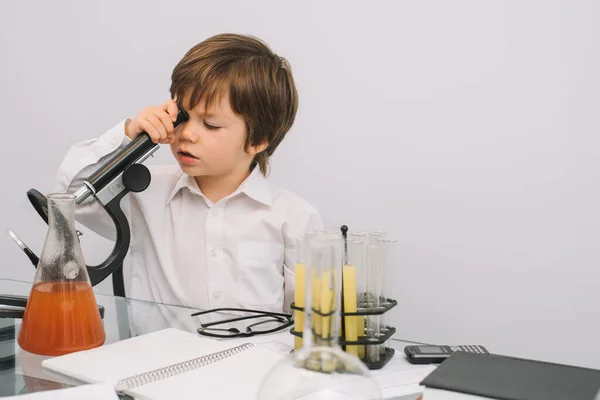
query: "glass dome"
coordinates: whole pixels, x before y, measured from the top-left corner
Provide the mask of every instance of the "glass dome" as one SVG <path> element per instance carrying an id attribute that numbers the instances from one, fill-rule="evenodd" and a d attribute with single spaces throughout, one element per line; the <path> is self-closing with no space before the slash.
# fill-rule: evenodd
<path id="1" fill-rule="evenodd" d="M 319 347 L 306 348 L 291 354 L 275 365 L 262 383 L 259 391 L 258 400 L 285 400 L 289 399 L 306 400 L 377 400 L 382 398 L 380 391 L 369 370 L 357 357 L 350 355 L 338 348 L 321 346 Z"/>

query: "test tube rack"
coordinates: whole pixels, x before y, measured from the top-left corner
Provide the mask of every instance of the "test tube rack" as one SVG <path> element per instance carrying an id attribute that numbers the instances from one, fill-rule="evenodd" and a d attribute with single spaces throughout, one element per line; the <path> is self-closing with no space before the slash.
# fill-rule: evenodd
<path id="1" fill-rule="evenodd" d="M 376 309 L 370 309 L 364 300 L 359 302 L 359 306 L 356 312 L 345 312 L 343 307 L 344 301 L 339 302 L 342 306 L 340 313 L 340 335 L 337 341 L 344 351 L 347 351 L 348 346 L 365 346 L 364 351 L 359 352 L 365 356 L 359 358 L 370 370 L 377 370 L 383 368 L 395 354 L 395 349 L 388 347 L 381 347 L 393 336 L 396 331 L 394 327 L 390 326 L 380 327 L 380 332 L 377 338 L 369 337 L 367 330 L 367 321 L 365 317 L 379 315 L 383 315 L 397 305 L 397 300 L 381 297 L 379 303 L 381 306 Z M 363 318 L 365 322 L 363 332 L 358 333 L 359 338 L 355 341 L 346 340 L 346 317 L 356 317 Z M 377 361 L 370 361 L 368 356 L 373 349 L 368 348 L 378 346 L 375 350 L 380 352 L 379 356 Z M 311 314 L 325 317 L 333 315 L 335 313 L 323 313 L 313 308 Z M 303 337 L 303 332 L 297 332 L 293 326 L 289 332 L 296 337 Z M 332 338 L 315 337 L 316 344 L 323 341 L 331 341 Z M 304 312 L 304 308 L 298 307 L 292 302 L 291 309 Z M 343 291 L 340 299 L 343 300 Z"/>
<path id="2" fill-rule="evenodd" d="M 289 332 L 298 338 L 302 338 L 304 330 L 312 333 L 314 341 L 317 345 L 330 346 L 333 339 L 330 334 L 332 328 L 324 329 L 325 320 L 331 325 L 331 316 L 339 316 L 338 325 L 338 337 L 335 338 L 338 345 L 346 352 L 358 356 L 369 369 L 374 370 L 383 368 L 395 354 L 395 349 L 385 346 L 397 330 L 385 323 L 390 319 L 380 317 L 388 312 L 398 304 L 396 300 L 383 296 L 381 292 L 375 294 L 366 288 L 357 291 L 354 296 L 348 294 L 348 307 L 352 312 L 345 310 L 345 273 L 340 273 L 341 280 L 338 301 L 333 301 L 332 307 L 327 307 L 328 312 L 323 312 L 319 306 L 311 306 L 311 326 L 302 328 L 296 332 L 296 322 Z M 348 226 L 343 225 L 339 228 L 343 242 L 343 271 L 354 265 L 349 260 Z M 305 309 L 292 303 L 291 307 L 295 316 L 303 316 Z M 353 275 L 349 270 L 349 288 L 355 287 L 350 283 L 356 280 L 355 271 Z M 340 304 L 339 310 L 335 309 L 334 304 Z M 360 257 L 362 263 L 366 262 L 366 258 Z M 351 243 L 363 243 L 358 240 Z M 301 344 L 301 341 L 297 341 L 296 346 Z M 381 268 L 379 263 L 376 268 Z M 366 265 L 362 265 L 363 271 Z"/>

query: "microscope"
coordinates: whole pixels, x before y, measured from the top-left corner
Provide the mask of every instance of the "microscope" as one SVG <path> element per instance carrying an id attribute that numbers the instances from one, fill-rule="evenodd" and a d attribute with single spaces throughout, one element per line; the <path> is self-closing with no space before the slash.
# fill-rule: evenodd
<path id="1" fill-rule="evenodd" d="M 112 251 L 105 261 L 97 265 L 86 265 L 92 286 L 97 285 L 113 273 L 113 289 L 116 295 L 124 296 L 122 264 L 130 246 L 130 227 L 127 219 L 121 208 L 121 200 L 130 192 L 142 192 L 149 186 L 151 179 L 150 171 L 143 163 L 158 150 L 159 145 L 153 142 L 147 132 L 142 132 L 126 146 L 118 151 L 85 180 L 83 184 L 74 194 L 76 204 L 79 205 L 91 196 L 100 203 L 115 224 L 116 232 L 116 238 Z M 41 218 L 48 224 L 48 212 L 47 197 L 35 189 L 30 189 L 27 193 L 28 199 Z M 12 296 L 0 295 L 0 304 L 20 307 L 24 307 L 27 299 L 20 296 Z M 10 230 L 10 235 L 25 252 L 33 264 L 37 265 L 38 257 Z M 183 109 L 179 108 L 178 116 L 174 123 L 175 127 L 189 119 L 188 115 Z M 0 310 L 0 318 L 3 311 L 12 311 L 3 317 L 13 318 L 22 315 L 22 310 Z M 78 237 L 82 234 L 77 232 Z"/>

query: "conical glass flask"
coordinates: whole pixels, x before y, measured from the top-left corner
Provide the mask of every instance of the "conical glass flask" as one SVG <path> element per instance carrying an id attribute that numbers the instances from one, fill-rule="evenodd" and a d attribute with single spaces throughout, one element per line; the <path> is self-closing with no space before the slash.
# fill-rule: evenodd
<path id="1" fill-rule="evenodd" d="M 381 393 L 369 370 L 358 357 L 343 351 L 339 344 L 341 295 L 344 240 L 341 235 L 334 233 L 319 232 L 305 237 L 305 245 L 299 247 L 307 253 L 298 257 L 302 264 L 306 263 L 305 268 L 297 269 L 296 282 L 304 282 L 302 347 L 286 357 L 272 368 L 260 385 L 257 400 L 376 400 L 381 399 Z M 299 271 L 306 276 L 298 276 Z M 296 290 L 303 288 L 297 285 Z"/>
<path id="2" fill-rule="evenodd" d="M 92 348 L 102 345 L 105 341 L 106 336 L 75 228 L 75 196 L 68 194 L 50 194 L 48 198 L 48 219 L 49 227 L 36 271 L 34 283 L 27 303 L 18 338 L 18 343 L 21 348 L 31 353 L 54 356 Z"/>

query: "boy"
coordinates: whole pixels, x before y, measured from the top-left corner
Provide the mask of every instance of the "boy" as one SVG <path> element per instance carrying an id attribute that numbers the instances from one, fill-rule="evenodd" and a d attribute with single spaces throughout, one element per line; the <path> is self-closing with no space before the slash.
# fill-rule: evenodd
<path id="1" fill-rule="evenodd" d="M 150 186 L 142 193 L 130 193 L 123 201 L 132 232 L 132 239 L 128 255 L 130 271 L 125 271 L 127 297 L 204 309 L 235 307 L 289 312 L 294 290 L 294 266 L 297 248 L 295 241 L 308 231 L 322 228 L 321 218 L 313 207 L 292 193 L 269 184 L 265 179 L 269 159 L 294 122 L 298 102 L 296 89 L 289 64 L 258 39 L 243 35 L 221 34 L 210 38 L 192 48 L 177 65 L 172 73 L 171 100 L 142 110 L 134 119 L 123 121 L 98 138 L 77 144 L 69 150 L 59 169 L 57 191 L 72 192 L 109 156 L 145 130 L 156 143 L 169 144 L 179 165 L 150 167 L 152 178 Z M 114 238 L 114 224 L 92 198 L 78 206 L 77 221 L 107 238 Z M 178 103 L 189 115 L 189 120 L 173 129 Z"/>

